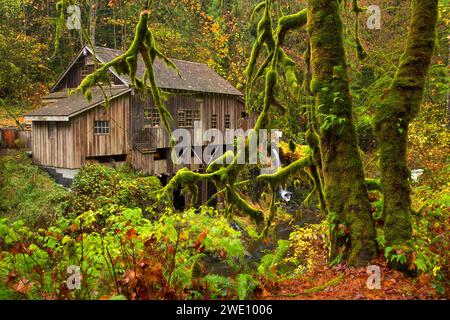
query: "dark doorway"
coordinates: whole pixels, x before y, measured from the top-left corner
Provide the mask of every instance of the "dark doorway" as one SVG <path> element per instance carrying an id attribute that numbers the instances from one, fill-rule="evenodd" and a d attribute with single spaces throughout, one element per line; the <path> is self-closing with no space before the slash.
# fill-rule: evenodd
<path id="1" fill-rule="evenodd" d="M 185 199 L 184 195 L 181 194 L 181 190 L 175 190 L 173 193 L 173 203 L 176 210 L 181 211 L 185 210 Z"/>
<path id="2" fill-rule="evenodd" d="M 207 184 L 207 198 L 208 200 L 217 193 L 217 189 L 213 183 L 208 181 Z M 217 204 L 217 196 L 208 203 L 208 206 L 213 207 L 215 208 Z"/>

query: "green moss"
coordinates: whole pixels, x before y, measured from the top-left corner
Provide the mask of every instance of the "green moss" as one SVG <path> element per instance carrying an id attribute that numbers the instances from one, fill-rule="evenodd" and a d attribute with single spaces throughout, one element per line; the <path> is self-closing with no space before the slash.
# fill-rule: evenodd
<path id="1" fill-rule="evenodd" d="M 406 150 L 408 127 L 419 109 L 422 98 L 426 77 L 433 53 L 435 42 L 438 0 L 413 0 L 409 31 L 406 48 L 400 60 L 400 64 L 392 83 L 387 96 L 378 110 L 375 117 L 375 124 L 380 154 L 381 182 L 384 199 L 385 236 L 388 243 L 393 244 L 400 244 L 412 238 L 410 188 L 409 181 L 410 173 L 406 163 Z"/>
<path id="2" fill-rule="evenodd" d="M 296 14 L 282 18 L 277 33 L 272 29 L 271 8 L 271 0 L 265 0 L 256 7 L 252 16 L 264 9 L 264 13 L 258 24 L 257 31 L 257 40 L 253 47 L 246 72 L 247 78 L 246 99 L 248 108 L 254 83 L 265 74 L 265 84 L 263 93 L 259 95 L 263 107 L 255 125 L 254 130 L 262 129 L 268 124 L 270 108 L 274 106 L 286 112 L 286 108 L 276 100 L 275 95 L 279 75 L 276 69 L 281 66 L 289 76 L 287 81 L 294 87 L 297 81 L 296 74 L 297 68 L 296 63 L 285 54 L 281 47 L 282 42 L 288 31 L 300 27 L 306 23 L 306 11 L 304 10 Z M 260 222 L 263 218 L 262 212 L 251 207 L 235 190 L 239 168 L 237 161 L 243 153 L 248 153 L 249 142 L 247 140 L 245 150 L 241 150 L 236 154 L 229 151 L 209 165 L 205 174 L 193 173 L 186 169 L 180 170 L 166 187 L 166 191 L 170 191 L 179 186 L 185 186 L 189 192 L 195 194 L 191 181 L 208 180 L 214 182 L 218 190 L 224 193 L 227 203 L 226 211 L 229 215 L 234 207 L 250 216 L 255 222 Z M 275 211 L 275 203 L 274 199 L 271 203 L 271 208 L 267 224 L 267 228 L 271 224 Z M 257 70 L 257 62 L 263 53 L 264 46 L 267 50 L 267 56 Z M 268 179 L 282 179 L 288 179 L 281 171 L 278 175 Z M 312 158 L 308 157 L 304 165 L 308 165 Z M 296 163 L 287 170 L 293 169 L 297 165 L 302 166 Z M 272 191 L 273 200 L 277 191 Z M 251 141 L 255 136 L 250 136 Z"/>
<path id="3" fill-rule="evenodd" d="M 379 179 L 367 179 L 369 178 L 365 179 L 365 183 L 367 190 L 371 191 L 380 190 L 381 190 L 381 183 Z"/>
<path id="4" fill-rule="evenodd" d="M 265 10 L 266 2 L 265 0 L 264 1 L 260 3 L 256 6 L 255 7 L 250 18 L 251 21 L 253 21 L 256 14 L 263 10 L 264 8 Z"/>
<path id="5" fill-rule="evenodd" d="M 296 13 L 281 17 L 278 22 L 277 35 L 277 41 L 279 46 L 283 45 L 286 36 L 289 31 L 293 30 L 298 29 L 306 24 L 307 16 L 307 11 L 308 10 L 304 9 Z"/>
<path id="6" fill-rule="evenodd" d="M 264 217 L 263 213 L 259 210 L 255 209 L 252 207 L 243 199 L 240 196 L 231 186 L 227 186 L 227 200 L 231 203 L 235 205 L 242 211 L 250 217 L 254 222 L 258 224 L 264 221 Z"/>
<path id="7" fill-rule="evenodd" d="M 362 60 L 367 56 L 367 53 L 362 44 L 359 34 L 359 14 L 364 11 L 358 6 L 358 2 L 357 0 L 353 0 L 352 3 L 352 10 L 355 14 L 355 23 L 354 21 L 355 27 L 355 35 L 357 52 L 358 58 Z"/>
<path id="8" fill-rule="evenodd" d="M 108 77 L 109 69 L 113 68 L 120 74 L 126 74 L 130 76 L 132 86 L 145 95 L 149 89 L 165 128 L 170 134 L 171 130 L 172 116 L 164 104 L 161 93 L 157 85 L 153 68 L 153 62 L 157 57 L 162 59 L 169 66 L 176 69 L 175 65 L 166 58 L 156 47 L 152 32 L 148 27 L 149 12 L 144 10 L 141 15 L 135 31 L 135 35 L 132 43 L 129 48 L 124 54 L 101 66 L 91 74 L 86 77 L 75 91 L 82 92 L 88 100 L 92 99 L 91 88 L 103 82 Z M 139 54 L 141 56 L 146 66 L 146 70 L 142 79 L 137 79 L 136 77 Z"/>
<path id="9" fill-rule="evenodd" d="M 310 0 L 308 10 L 308 22 L 307 27 L 310 39 L 311 49 L 311 68 L 312 74 L 311 89 L 315 96 L 316 107 L 319 111 L 318 117 L 321 128 L 325 119 L 331 117 L 344 119 L 337 130 L 332 126 L 324 129 L 320 137 L 320 155 L 322 163 L 323 185 L 327 210 L 334 213 L 331 244 L 332 245 L 331 260 L 341 256 L 348 259 L 348 263 L 354 265 L 363 265 L 372 259 L 376 254 L 375 229 L 371 216 L 369 199 L 364 182 L 364 175 L 362 163 L 358 150 L 355 130 L 352 121 L 352 103 L 349 92 L 348 76 L 346 70 L 346 59 L 343 45 L 342 26 L 339 14 L 339 2 L 327 0 Z M 310 138 L 313 147 L 317 142 Z M 343 227 L 349 232 L 342 232 Z"/>
<path id="10" fill-rule="evenodd" d="M 269 109 L 274 99 L 274 93 L 275 87 L 277 82 L 278 74 L 275 70 L 268 70 L 266 77 L 266 81 L 264 93 L 264 103 L 262 111 L 259 116 L 255 125 L 254 130 L 258 130 L 264 127 L 267 121 Z"/>
<path id="11" fill-rule="evenodd" d="M 272 174 L 263 174 L 257 177 L 257 179 L 265 182 L 269 184 L 273 190 L 277 190 L 277 187 L 283 183 L 283 182 L 287 181 L 289 177 L 298 173 L 302 171 L 306 167 L 310 166 L 312 164 L 311 160 L 313 160 L 308 156 L 298 160 Z"/>

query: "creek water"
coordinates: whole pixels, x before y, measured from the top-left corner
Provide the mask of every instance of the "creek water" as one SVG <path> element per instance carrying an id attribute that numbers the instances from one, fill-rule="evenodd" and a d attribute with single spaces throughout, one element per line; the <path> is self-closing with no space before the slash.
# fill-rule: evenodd
<path id="1" fill-rule="evenodd" d="M 263 256 L 268 253 L 276 249 L 278 240 L 287 240 L 296 227 L 300 227 L 309 224 L 320 223 L 323 218 L 319 210 L 312 208 L 301 208 L 298 204 L 294 203 L 284 205 L 284 209 L 288 214 L 290 218 L 282 221 L 275 224 L 274 230 L 271 234 L 271 238 L 268 242 L 257 239 L 251 238 L 245 230 L 235 222 L 233 222 L 229 225 L 234 229 L 242 233 L 242 239 L 245 247 L 246 255 L 243 264 L 251 269 L 256 268 Z M 208 255 L 201 260 L 206 272 L 212 274 L 218 274 L 224 276 L 230 275 L 230 268 L 225 261 L 219 258 L 218 256 Z M 290 193 L 295 196 L 294 192 Z"/>
<path id="2" fill-rule="evenodd" d="M 232 228 L 242 233 L 242 240 L 245 246 L 246 254 L 244 261 L 245 266 L 252 268 L 256 268 L 263 256 L 268 253 L 276 249 L 278 240 L 287 240 L 296 227 L 300 227 L 306 224 L 320 223 L 323 218 L 319 210 L 313 207 L 305 208 L 302 206 L 302 202 L 309 191 L 300 189 L 294 190 L 289 190 L 294 188 L 292 187 L 284 188 L 280 186 L 278 194 L 282 200 L 280 205 L 282 206 L 288 217 L 280 222 L 276 222 L 270 241 L 262 241 L 262 239 L 255 239 L 249 236 L 247 232 L 240 226 L 233 221 L 230 225 Z M 230 275 L 231 271 L 226 262 L 217 256 L 209 255 L 200 260 L 205 267 L 207 273 L 213 274 L 217 274 L 225 276 Z M 261 174 L 274 174 L 281 166 L 281 161 L 278 151 L 274 148 L 271 149 L 271 167 L 261 169 Z"/>

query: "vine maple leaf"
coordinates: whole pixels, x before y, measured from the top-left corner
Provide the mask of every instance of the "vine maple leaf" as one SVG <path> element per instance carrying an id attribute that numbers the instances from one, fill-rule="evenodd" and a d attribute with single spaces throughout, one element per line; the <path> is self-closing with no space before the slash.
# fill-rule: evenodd
<path id="1" fill-rule="evenodd" d="M 22 294 L 25 294 L 30 290 L 34 283 L 25 278 L 22 278 L 18 283 L 12 286 L 13 289 Z"/>
<path id="2" fill-rule="evenodd" d="M 108 4 L 108 6 L 112 8 L 113 7 L 116 5 L 117 0 L 110 0 Z"/>

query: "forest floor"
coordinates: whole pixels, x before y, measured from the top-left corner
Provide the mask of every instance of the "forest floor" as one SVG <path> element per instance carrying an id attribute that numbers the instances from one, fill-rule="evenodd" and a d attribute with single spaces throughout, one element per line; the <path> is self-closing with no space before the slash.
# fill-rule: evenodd
<path id="1" fill-rule="evenodd" d="M 321 266 L 299 278 L 291 279 L 278 282 L 267 286 L 266 288 L 259 290 L 259 299 L 293 300 L 390 300 L 439 299 L 439 296 L 431 284 L 429 275 L 424 274 L 418 277 L 411 277 L 402 272 L 394 270 L 388 266 L 386 262 L 381 257 L 374 260 L 373 265 L 379 266 L 381 270 L 381 289 L 369 289 L 367 283 L 369 276 L 365 267 L 359 268 L 352 268 L 341 265 L 330 268 L 324 264 Z"/>

